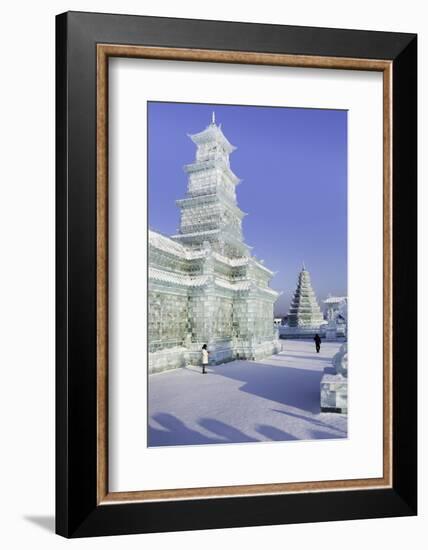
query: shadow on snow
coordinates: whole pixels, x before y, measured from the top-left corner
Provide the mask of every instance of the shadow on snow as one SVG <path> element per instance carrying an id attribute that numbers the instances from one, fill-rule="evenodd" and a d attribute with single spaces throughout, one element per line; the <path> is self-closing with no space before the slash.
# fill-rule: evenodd
<path id="1" fill-rule="evenodd" d="M 288 353 L 284 350 L 281 357 L 273 357 L 263 363 L 240 361 L 209 367 L 209 374 L 213 381 L 220 376 L 243 383 L 237 390 L 267 400 L 266 409 L 283 415 L 290 418 L 290 425 L 296 419 L 307 422 L 311 425 L 311 437 L 304 439 L 334 439 L 346 437 L 346 431 L 331 425 L 317 418 L 320 411 L 320 382 L 324 371 L 318 362 L 323 361 L 328 365 L 332 358 L 314 354 L 313 356 L 299 355 L 290 356 L 290 360 L 298 363 L 302 359 L 316 360 L 315 368 L 299 368 L 275 364 L 279 360 L 283 360 Z M 293 435 L 276 427 L 265 424 L 254 424 L 254 431 L 262 437 L 251 437 L 235 427 L 217 419 L 206 417 L 195 419 L 202 432 L 197 429 L 188 427 L 184 422 L 171 413 L 157 412 L 151 416 L 148 428 L 148 446 L 187 445 L 237 443 L 261 441 L 285 441 L 300 439 Z M 301 414 L 271 407 L 274 403 L 301 411 Z M 214 391 L 219 385 L 215 383 L 208 386 Z M 195 410 L 198 396 L 196 391 L 195 398 Z M 210 380 L 203 377 L 204 384 Z M 156 427 L 152 421 L 158 424 L 161 428 Z M 192 396 L 186 395 L 188 399 L 192 400 Z M 209 393 L 207 399 L 212 400 Z M 215 401 L 215 392 L 212 397 Z"/>
<path id="2" fill-rule="evenodd" d="M 320 382 L 323 374 L 321 370 L 298 369 L 290 367 L 240 361 L 232 370 L 226 365 L 221 365 L 213 370 L 213 374 L 226 377 L 243 382 L 239 390 L 285 405 L 300 409 L 311 414 L 319 414 Z"/>
<path id="3" fill-rule="evenodd" d="M 214 436 L 207 436 L 195 430 L 190 429 L 180 420 L 173 415 L 168 413 L 160 413 L 153 415 L 153 419 L 164 429 L 159 429 L 149 426 L 149 437 L 148 446 L 197 445 L 203 444 L 234 443 L 256 442 L 264 440 L 279 441 L 296 440 L 296 437 L 275 427 L 266 425 L 258 425 L 255 430 L 262 435 L 264 439 L 257 439 L 249 436 L 237 429 L 221 421 L 210 418 L 203 418 L 198 421 L 199 426 L 205 430 L 212 433 Z"/>

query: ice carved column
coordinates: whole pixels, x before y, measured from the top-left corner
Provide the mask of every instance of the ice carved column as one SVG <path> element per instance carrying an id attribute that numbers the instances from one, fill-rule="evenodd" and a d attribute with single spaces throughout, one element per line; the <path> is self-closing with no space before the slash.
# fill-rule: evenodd
<path id="1" fill-rule="evenodd" d="M 320 387 L 320 404 L 321 412 L 330 412 L 347 413 L 348 391 L 348 365 L 347 342 L 344 342 L 332 360 L 332 366 L 324 369 L 324 374 L 321 380 Z M 343 309 L 341 315 L 345 317 L 347 323 L 347 310 Z"/>

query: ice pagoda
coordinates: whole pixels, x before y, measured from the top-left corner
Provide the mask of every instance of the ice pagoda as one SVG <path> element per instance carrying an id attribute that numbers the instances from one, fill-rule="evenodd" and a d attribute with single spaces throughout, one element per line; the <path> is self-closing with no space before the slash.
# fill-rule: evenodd
<path id="1" fill-rule="evenodd" d="M 213 114 L 212 121 L 203 131 L 189 136 L 196 146 L 196 160 L 184 167 L 188 177 L 187 192 L 184 198 L 177 201 L 180 212 L 180 226 L 177 234 L 170 237 L 149 230 L 149 300 L 148 317 L 149 373 L 201 362 L 201 346 L 206 343 L 210 352 L 210 363 L 221 363 L 237 359 L 256 359 L 279 352 L 279 344 L 273 322 L 273 306 L 279 294 L 269 286 L 273 273 L 251 254 L 251 248 L 243 241 L 242 222 L 244 214 L 237 204 L 236 187 L 240 181 L 230 168 L 229 155 L 236 149 L 224 135 Z"/>
<path id="2" fill-rule="evenodd" d="M 317 300 L 316 296 L 311 284 L 310 272 L 303 266 L 298 277 L 298 281 L 296 289 L 293 296 L 289 310 L 287 326 L 282 328 L 281 332 L 281 336 L 290 338 L 311 337 L 320 332 L 321 325 L 326 324 L 319 306 Z"/>

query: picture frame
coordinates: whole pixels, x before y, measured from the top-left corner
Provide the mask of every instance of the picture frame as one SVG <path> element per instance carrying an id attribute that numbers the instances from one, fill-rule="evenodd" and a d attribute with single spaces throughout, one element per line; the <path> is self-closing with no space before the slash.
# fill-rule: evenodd
<path id="1" fill-rule="evenodd" d="M 417 154 L 417 35 L 411 34 L 88 13 L 68 12 L 56 17 L 56 423 L 56 533 L 66 537 L 78 537 L 326 521 L 415 515 L 417 511 L 417 351 L 416 340 L 417 312 L 416 286 Z M 111 493 L 108 487 L 108 113 L 108 61 L 112 56 L 257 65 L 375 71 L 383 73 L 383 394 L 383 478 L 278 484 L 147 492 Z"/>

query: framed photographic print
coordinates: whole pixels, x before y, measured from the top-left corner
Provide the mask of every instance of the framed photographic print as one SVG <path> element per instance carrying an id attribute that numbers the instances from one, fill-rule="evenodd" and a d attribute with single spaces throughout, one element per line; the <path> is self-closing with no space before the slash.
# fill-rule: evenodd
<path id="1" fill-rule="evenodd" d="M 70 12 L 57 17 L 57 533 L 73 537 L 414 515 L 417 509 L 416 436 L 416 35 L 407 34 Z"/>

